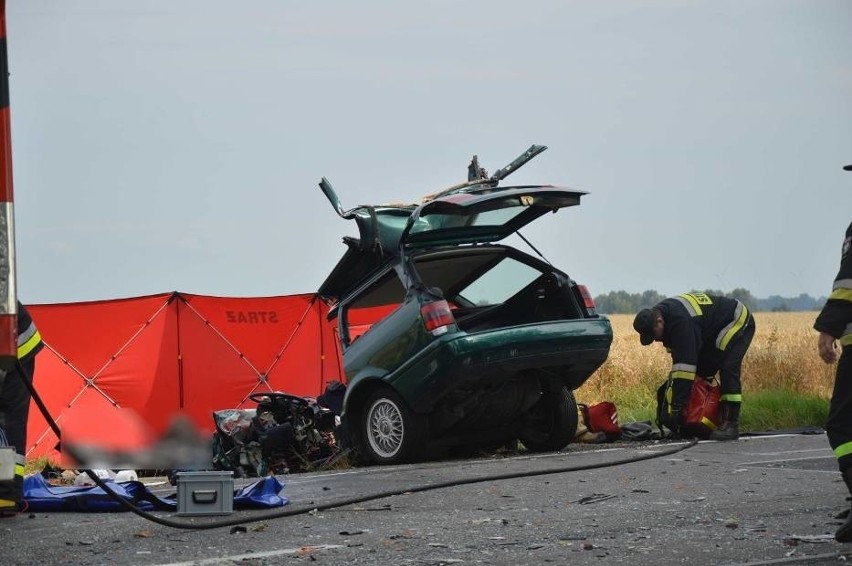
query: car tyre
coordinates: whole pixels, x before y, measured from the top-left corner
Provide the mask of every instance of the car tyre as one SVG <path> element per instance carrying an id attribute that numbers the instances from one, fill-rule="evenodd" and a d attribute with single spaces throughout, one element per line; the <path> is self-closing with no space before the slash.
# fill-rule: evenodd
<path id="1" fill-rule="evenodd" d="M 557 388 L 545 387 L 542 397 L 537 404 L 531 409 L 525 422 L 526 427 L 519 435 L 519 440 L 530 452 L 558 451 L 565 447 L 575 438 L 579 420 L 577 406 L 573 392 L 562 386 Z"/>
<path id="2" fill-rule="evenodd" d="M 379 464 L 397 464 L 413 461 L 422 448 L 424 426 L 422 417 L 414 413 L 397 393 L 389 389 L 380 389 L 369 396 L 363 406 L 356 439 L 358 451 L 363 458 Z"/>

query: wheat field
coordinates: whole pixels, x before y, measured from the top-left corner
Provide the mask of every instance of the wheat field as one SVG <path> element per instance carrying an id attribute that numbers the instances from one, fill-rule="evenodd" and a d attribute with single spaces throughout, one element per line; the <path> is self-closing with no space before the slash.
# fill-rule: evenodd
<path id="1" fill-rule="evenodd" d="M 817 332 L 811 328 L 818 312 L 767 312 L 755 313 L 756 333 L 745 359 L 742 372 L 743 399 L 747 400 L 749 394 L 759 391 L 778 390 L 794 393 L 805 393 L 828 399 L 831 395 L 836 366 L 823 363 L 817 353 Z M 665 379 L 671 367 L 671 358 L 662 345 L 657 343 L 644 347 L 639 343 L 638 335 L 632 328 L 633 315 L 609 315 L 612 324 L 614 337 L 609 357 L 602 367 L 575 393 L 578 401 L 588 404 L 606 400 L 615 402 L 617 406 L 649 410 L 656 405 L 655 396 L 656 389 Z"/>

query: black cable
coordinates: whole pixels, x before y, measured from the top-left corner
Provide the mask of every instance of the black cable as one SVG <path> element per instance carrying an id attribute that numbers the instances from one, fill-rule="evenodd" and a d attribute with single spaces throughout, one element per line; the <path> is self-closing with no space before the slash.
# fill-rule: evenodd
<path id="1" fill-rule="evenodd" d="M 301 509 L 291 509 L 260 514 L 256 516 L 197 523 L 165 519 L 143 510 L 115 492 L 96 474 L 91 469 L 84 470 L 97 486 L 127 510 L 152 522 L 168 527 L 197 530 L 203 530 L 299 515 L 342 507 L 409 493 L 416 493 L 489 481 L 496 481 L 526 477 L 531 477 L 616 466 L 671 455 L 694 446 L 699 440 L 694 439 L 689 442 L 666 450 L 598 464 L 576 465 L 544 470 L 506 473 L 486 476 L 477 476 L 470 478 L 384 491 L 375 494 L 350 498 Z M 20 374 L 44 417 L 61 441 L 61 434 L 57 425 L 36 392 L 34 386 L 26 379 L 21 362 L 17 361 Z"/>
<path id="2" fill-rule="evenodd" d="M 85 470 L 95 483 L 119 502 L 123 507 L 144 518 L 161 525 L 177 528 L 203 530 L 299 515 L 336 508 L 409 493 L 416 493 L 483 482 L 538 476 L 609 467 L 621 465 L 671 455 L 694 446 L 699 439 L 693 439 L 687 443 L 663 451 L 600 464 L 577 465 L 551 469 L 480 476 L 459 480 L 454 480 L 432 484 L 389 490 L 370 495 L 350 498 L 301 509 L 292 509 L 267 513 L 248 518 L 222 520 L 201 524 L 177 521 L 162 518 L 140 509 L 115 493 L 95 474 L 89 470 Z"/>
<path id="3" fill-rule="evenodd" d="M 60 430 L 57 424 L 51 417 L 45 405 L 40 397 L 37 393 L 32 382 L 28 378 L 20 359 L 17 359 L 16 362 L 19 375 L 39 409 L 45 417 L 48 424 L 56 435 L 59 440 L 60 436 Z"/>

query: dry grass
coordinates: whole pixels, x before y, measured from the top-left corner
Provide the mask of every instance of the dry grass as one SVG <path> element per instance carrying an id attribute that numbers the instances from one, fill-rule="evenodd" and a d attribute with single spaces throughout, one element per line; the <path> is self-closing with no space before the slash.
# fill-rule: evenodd
<path id="1" fill-rule="evenodd" d="M 745 359 L 742 375 L 743 395 L 747 403 L 749 394 L 768 391 L 778 391 L 806 394 L 828 399 L 831 394 L 836 366 L 823 364 L 817 353 L 817 332 L 812 328 L 817 312 L 799 313 L 755 313 L 757 329 L 754 339 Z M 590 404 L 604 400 L 614 401 L 617 406 L 648 411 L 655 407 L 655 390 L 666 377 L 671 365 L 671 358 L 662 345 L 657 343 L 647 347 L 642 347 L 632 326 L 633 315 L 611 315 L 614 338 L 609 358 L 593 377 L 576 392 L 578 401 Z M 622 411 L 622 421 L 633 420 Z"/>

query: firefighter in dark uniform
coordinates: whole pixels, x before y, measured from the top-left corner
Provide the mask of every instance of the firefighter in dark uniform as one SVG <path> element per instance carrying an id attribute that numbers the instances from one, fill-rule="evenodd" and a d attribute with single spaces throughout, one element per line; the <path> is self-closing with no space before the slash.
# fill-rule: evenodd
<path id="1" fill-rule="evenodd" d="M 24 306 L 18 301 L 17 306 L 17 350 L 18 364 L 7 372 L 0 386 L 0 428 L 5 434 L 6 445 L 16 448 L 14 480 L 10 482 L 0 482 L 0 515 L 16 511 L 22 492 L 25 460 L 27 422 L 31 396 L 24 380 L 31 384 L 33 379 L 36 355 L 43 347 L 42 339 L 30 315 Z"/>
<path id="2" fill-rule="evenodd" d="M 834 281 L 831 294 L 815 322 L 813 327 L 819 332 L 818 349 L 820 357 L 827 363 L 833 363 L 838 360 L 835 344 L 840 343 L 841 349 L 826 427 L 829 443 L 837 459 L 840 472 L 849 491 L 852 496 L 852 250 L 852 222 L 846 231 L 842 247 L 840 269 Z M 835 538 L 840 542 L 852 542 L 852 513 L 848 513 L 844 524 L 836 531 Z M 852 165 L 848 165 L 843 168 L 848 171 L 852 171 Z"/>
<path id="3" fill-rule="evenodd" d="M 745 304 L 735 299 L 698 292 L 692 292 L 665 299 L 650 309 L 644 309 L 635 316 L 633 327 L 640 335 L 641 345 L 648 345 L 655 341 L 662 342 L 672 355 L 672 397 L 669 404 L 670 412 L 664 425 L 677 433 L 682 423 L 682 412 L 689 400 L 694 379 L 698 376 L 708 378 L 720 373 L 720 406 L 721 426 L 710 434 L 710 438 L 716 440 L 735 440 L 739 438 L 739 421 L 741 401 L 741 370 L 743 359 L 750 345 L 755 332 L 755 321 Z"/>

